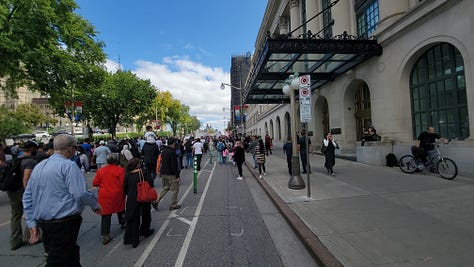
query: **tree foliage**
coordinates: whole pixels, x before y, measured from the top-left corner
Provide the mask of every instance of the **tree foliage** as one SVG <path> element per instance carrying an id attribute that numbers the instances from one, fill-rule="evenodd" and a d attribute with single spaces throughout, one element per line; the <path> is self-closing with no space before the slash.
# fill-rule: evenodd
<path id="1" fill-rule="evenodd" d="M 150 81 L 141 79 L 131 72 L 119 71 L 113 74 L 108 74 L 103 85 L 90 93 L 86 98 L 87 106 L 90 110 L 91 117 L 95 126 L 109 129 L 109 133 L 115 138 L 117 125 L 129 125 L 133 123 L 136 115 L 142 113 L 151 106 L 156 93 L 155 87 L 151 85 Z"/>
<path id="2" fill-rule="evenodd" d="M 0 139 L 4 139 L 18 134 L 31 132 L 34 128 L 36 126 L 43 123 L 52 123 L 55 121 L 40 113 L 39 109 L 36 105 L 28 104 L 20 104 L 15 111 L 10 111 L 4 106 L 0 106 Z"/>
<path id="3" fill-rule="evenodd" d="M 0 86 L 9 96 L 16 96 L 16 88 L 24 85 L 33 90 L 37 90 L 46 95 L 62 95 L 72 86 L 84 87 L 97 85 L 102 82 L 105 57 L 103 50 L 103 43 L 95 40 L 96 32 L 92 25 L 73 11 L 78 7 L 73 0 L 1 0 L 0 5 L 0 76 L 2 80 Z"/>
<path id="4" fill-rule="evenodd" d="M 188 106 L 184 105 L 178 100 L 174 99 L 172 95 L 169 91 L 158 91 L 152 105 L 146 111 L 141 114 L 137 120 L 137 124 L 140 125 L 150 124 L 154 120 L 160 120 L 161 125 L 166 124 L 170 125 L 173 136 L 176 136 L 180 129 L 184 129 L 184 134 L 189 133 L 199 128 L 201 124 L 197 118 L 189 114 L 190 109 Z"/>

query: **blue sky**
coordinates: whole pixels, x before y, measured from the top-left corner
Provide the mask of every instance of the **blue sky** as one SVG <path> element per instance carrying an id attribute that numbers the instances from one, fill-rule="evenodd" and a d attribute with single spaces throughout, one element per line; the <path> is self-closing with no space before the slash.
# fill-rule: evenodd
<path id="1" fill-rule="evenodd" d="M 149 79 L 157 88 L 171 92 L 174 97 L 190 107 L 191 114 L 197 116 L 203 124 L 210 123 L 214 128 L 223 129 L 225 125 L 224 117 L 229 117 L 229 111 L 224 112 L 222 107 L 229 107 L 230 90 L 219 90 L 220 82 L 229 82 L 231 56 L 237 54 L 253 53 L 256 37 L 261 24 L 267 2 L 251 0 L 226 1 L 222 0 L 207 0 L 201 1 L 185 0 L 75 0 L 79 7 L 76 12 L 93 24 L 98 32 L 98 38 L 106 43 L 105 49 L 108 59 L 108 69 L 117 69 L 119 61 L 122 69 L 132 71 L 142 78 Z"/>

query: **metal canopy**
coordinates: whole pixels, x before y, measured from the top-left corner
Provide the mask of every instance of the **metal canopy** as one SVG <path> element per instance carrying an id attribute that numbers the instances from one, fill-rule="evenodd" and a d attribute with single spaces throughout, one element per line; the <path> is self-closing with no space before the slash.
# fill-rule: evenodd
<path id="1" fill-rule="evenodd" d="M 249 74 L 244 93 L 244 100 L 245 104 L 270 104 L 289 103 L 289 96 L 283 94 L 282 89 L 285 84 L 285 80 L 292 74 L 296 72 L 300 75 L 311 74 L 311 88 L 314 90 L 333 80 L 342 74 L 355 67 L 373 56 L 382 54 L 382 47 L 378 44 L 376 40 L 360 40 L 345 33 L 330 39 L 307 39 L 267 38 L 263 48 L 254 67 Z"/>

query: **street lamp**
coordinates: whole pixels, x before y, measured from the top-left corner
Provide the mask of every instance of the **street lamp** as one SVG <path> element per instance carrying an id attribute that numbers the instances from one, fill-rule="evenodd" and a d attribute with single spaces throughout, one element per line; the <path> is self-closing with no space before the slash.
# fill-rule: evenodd
<path id="1" fill-rule="evenodd" d="M 290 117 L 291 131 L 290 135 L 292 138 L 292 155 L 291 162 L 292 174 L 289 181 L 288 186 L 291 189 L 299 190 L 305 188 L 305 184 L 300 174 L 300 168 L 299 157 L 297 149 L 296 121 L 295 99 L 295 95 L 294 91 L 299 89 L 299 76 L 296 72 L 294 75 L 290 75 L 286 81 L 285 79 L 285 84 L 282 89 L 283 93 L 290 96 Z"/>
<path id="2" fill-rule="evenodd" d="M 228 86 L 234 89 L 239 90 L 240 96 L 240 120 L 242 132 L 241 135 L 241 139 L 245 138 L 244 137 L 245 129 L 244 116 L 243 97 L 243 91 L 241 87 L 237 87 L 230 84 L 225 83 L 221 83 L 220 89 L 223 90 L 225 89 L 225 86 Z"/>

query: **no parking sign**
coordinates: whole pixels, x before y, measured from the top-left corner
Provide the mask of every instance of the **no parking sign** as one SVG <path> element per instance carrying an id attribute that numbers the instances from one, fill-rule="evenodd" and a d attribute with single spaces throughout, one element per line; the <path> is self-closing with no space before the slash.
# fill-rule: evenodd
<path id="1" fill-rule="evenodd" d="M 311 89 L 310 87 L 311 83 L 310 79 L 310 75 L 304 75 L 299 77 L 299 83 L 300 87 L 299 92 L 300 116 L 300 121 L 304 123 L 308 123 L 312 121 L 311 114 Z"/>

